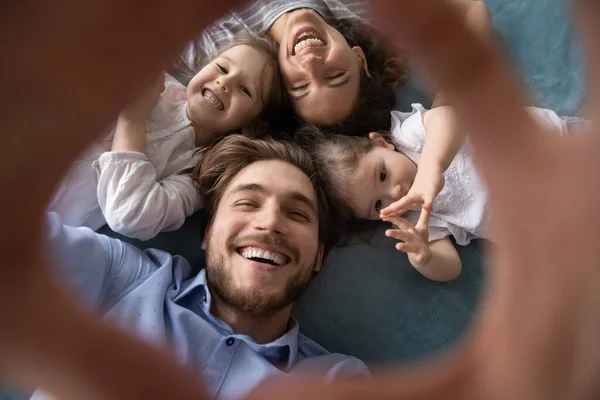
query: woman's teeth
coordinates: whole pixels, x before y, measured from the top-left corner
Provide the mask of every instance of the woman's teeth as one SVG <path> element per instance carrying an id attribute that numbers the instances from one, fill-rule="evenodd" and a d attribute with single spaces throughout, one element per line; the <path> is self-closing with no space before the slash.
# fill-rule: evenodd
<path id="1" fill-rule="evenodd" d="M 219 98 L 214 95 L 210 90 L 206 89 L 203 96 L 205 100 L 206 100 L 216 108 L 221 111 L 224 109 L 224 105 Z"/>
<path id="2" fill-rule="evenodd" d="M 307 37 L 303 35 L 300 35 L 297 42 L 294 47 L 294 53 L 296 54 L 300 51 L 307 47 L 321 47 L 325 45 L 323 41 L 321 39 L 314 37 L 311 36 Z"/>

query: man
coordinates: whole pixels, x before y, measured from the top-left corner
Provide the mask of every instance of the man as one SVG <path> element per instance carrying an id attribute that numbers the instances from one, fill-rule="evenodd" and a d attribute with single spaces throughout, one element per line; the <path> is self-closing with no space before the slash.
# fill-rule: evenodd
<path id="1" fill-rule="evenodd" d="M 490 289 L 475 327 L 459 349 L 442 362 L 408 371 L 404 369 L 371 380 L 322 386 L 315 381 L 285 382 L 253 394 L 253 399 L 495 399 L 597 399 L 600 393 L 597 379 L 600 374 L 599 318 L 600 247 L 596 244 L 600 233 L 600 176 L 600 133 L 593 124 L 589 135 L 552 139 L 530 120 L 523 108 L 526 102 L 513 74 L 491 44 L 478 41 L 444 0 L 377 0 L 380 22 L 428 69 L 433 85 L 447 92 L 469 131 L 483 175 L 490 187 L 491 204 L 497 217 L 497 244 L 493 250 Z M 51 2 L 26 0 L 6 4 L 0 14 L 2 47 L 9 56 L 2 65 L 3 106 L 0 110 L 0 133 L 5 140 L 0 164 L 2 229 L 0 233 L 3 261 L 0 267 L 0 364 L 2 374 L 20 385 L 43 384 L 64 399 L 207 399 L 197 378 L 176 367 L 172 359 L 108 326 L 78 309 L 55 286 L 47 272 L 48 257 L 38 239 L 42 231 L 39 220 L 53 188 L 69 162 L 117 112 L 165 66 L 186 38 L 236 1 L 215 2 L 179 0 L 145 3 L 143 17 L 134 18 L 142 4 L 120 0 Z M 596 1 L 577 1 L 576 7 L 587 47 L 591 114 L 600 107 L 600 54 L 598 46 L 600 7 Z M 135 57 L 124 56 L 136 45 Z"/>
<path id="2" fill-rule="evenodd" d="M 332 354 L 299 333 L 298 323 L 291 317 L 292 306 L 321 267 L 328 228 L 327 206 L 310 155 L 292 143 L 250 139 L 238 134 L 221 140 L 205 153 L 194 172 L 203 193 L 207 193 L 207 210 L 209 221 L 202 246 L 206 253 L 206 269 L 193 277 L 191 267 L 185 259 L 156 250 L 143 252 L 133 247 L 94 233 L 90 229 L 61 226 L 56 215 L 50 215 L 51 249 L 58 255 L 54 265 L 60 266 L 58 279 L 70 291 L 75 290 L 87 305 L 100 307 L 111 321 L 171 354 L 210 387 L 210 398 L 238 398 L 269 376 L 283 376 L 310 369 L 311 373 L 320 372 L 326 381 L 342 375 L 367 374 L 367 367 L 356 358 Z"/>

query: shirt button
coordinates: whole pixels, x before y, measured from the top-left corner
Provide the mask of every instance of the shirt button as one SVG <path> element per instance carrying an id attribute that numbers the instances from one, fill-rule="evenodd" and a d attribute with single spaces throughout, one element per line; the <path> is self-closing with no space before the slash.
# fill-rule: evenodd
<path id="1" fill-rule="evenodd" d="M 203 295 L 202 299 L 204 303 L 205 303 L 207 299 L 206 295 Z"/>
<path id="2" fill-rule="evenodd" d="M 228 338 L 226 341 L 226 345 L 228 346 L 232 346 L 233 345 L 235 341 L 234 338 Z"/>

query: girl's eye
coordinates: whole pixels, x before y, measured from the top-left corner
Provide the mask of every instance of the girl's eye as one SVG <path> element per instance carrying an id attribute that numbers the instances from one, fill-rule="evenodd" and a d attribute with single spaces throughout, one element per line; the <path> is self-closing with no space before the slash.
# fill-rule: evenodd
<path id="1" fill-rule="evenodd" d="M 247 95 L 247 96 L 252 97 L 250 91 L 244 86 L 240 86 L 240 90 Z"/>
<path id="2" fill-rule="evenodd" d="M 381 200 L 377 200 L 375 203 L 375 210 L 378 214 L 380 211 L 382 206 L 382 202 Z"/>
<path id="3" fill-rule="evenodd" d="M 329 77 L 328 79 L 330 80 L 334 80 L 342 77 L 345 75 L 345 72 L 339 72 L 334 75 Z"/>
<path id="4" fill-rule="evenodd" d="M 222 73 L 226 74 L 228 73 L 227 69 L 224 68 L 224 67 L 217 63 L 215 63 L 217 67 Z"/>
<path id="5" fill-rule="evenodd" d="M 386 167 L 384 167 L 381 172 L 380 175 L 380 181 L 383 182 L 385 181 L 387 176 L 387 172 L 385 168 Z"/>

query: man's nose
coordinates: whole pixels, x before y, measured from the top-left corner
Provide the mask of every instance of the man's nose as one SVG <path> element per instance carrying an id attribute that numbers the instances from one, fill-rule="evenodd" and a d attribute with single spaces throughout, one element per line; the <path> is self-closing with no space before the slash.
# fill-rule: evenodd
<path id="1" fill-rule="evenodd" d="M 264 205 L 260 211 L 255 214 L 254 226 L 256 230 L 272 233 L 281 234 L 285 233 L 285 217 L 282 212 L 279 206 L 272 204 Z"/>

